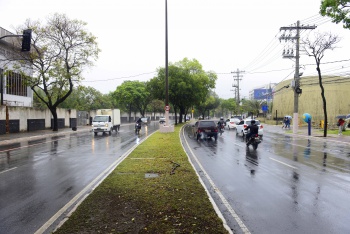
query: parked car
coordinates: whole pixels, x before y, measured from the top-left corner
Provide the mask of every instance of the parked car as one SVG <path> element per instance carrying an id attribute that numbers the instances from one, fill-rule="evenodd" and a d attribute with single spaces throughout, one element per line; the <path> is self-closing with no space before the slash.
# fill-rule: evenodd
<path id="1" fill-rule="evenodd" d="M 240 119 L 236 118 L 230 118 L 232 119 L 227 119 L 226 121 L 226 125 L 230 131 L 230 129 L 235 129 L 237 124 L 241 121 Z"/>
<path id="2" fill-rule="evenodd" d="M 245 120 L 241 120 L 236 126 L 236 135 L 241 135 L 239 136 L 245 137 L 247 133 L 247 132 L 248 131 L 244 130 L 247 126 L 251 124 L 251 120 L 253 119 L 243 119 Z M 263 136 L 263 125 L 261 125 L 259 120 L 255 119 L 256 123 L 257 126 L 258 124 L 259 130 L 258 135 L 259 135 L 261 139 Z"/>
<path id="3" fill-rule="evenodd" d="M 210 137 L 208 138 L 214 137 L 215 140 L 217 140 L 218 129 L 217 124 L 215 121 L 209 120 L 199 120 L 193 125 L 192 126 L 192 130 L 193 134 L 196 138 L 198 140 L 201 138 L 205 138 L 203 139 Z"/>
<path id="4" fill-rule="evenodd" d="M 160 117 L 159 119 L 159 123 L 165 123 L 165 117 Z"/>
<path id="5" fill-rule="evenodd" d="M 151 121 L 149 117 L 142 117 L 141 119 L 142 123 L 148 125 Z"/>

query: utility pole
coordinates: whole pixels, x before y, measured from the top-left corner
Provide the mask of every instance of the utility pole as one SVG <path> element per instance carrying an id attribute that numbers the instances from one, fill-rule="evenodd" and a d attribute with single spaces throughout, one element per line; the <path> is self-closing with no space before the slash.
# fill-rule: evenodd
<path id="1" fill-rule="evenodd" d="M 232 77 L 234 77 L 234 81 L 237 81 L 237 84 L 232 86 L 235 88 L 236 88 L 237 92 L 237 97 L 235 94 L 237 105 L 239 105 L 240 101 L 240 92 L 239 94 L 240 90 L 239 83 L 242 79 L 240 79 L 244 76 L 240 75 L 240 73 L 244 73 L 246 71 L 240 71 L 238 68 L 237 71 L 233 72 L 230 73 L 234 73 L 236 74 Z"/>
<path id="2" fill-rule="evenodd" d="M 296 59 L 295 64 L 294 85 L 292 85 L 294 89 L 294 103 L 293 124 L 293 133 L 297 133 L 298 129 L 298 98 L 300 94 L 301 96 L 302 90 L 301 88 L 300 90 L 300 84 L 299 61 L 300 55 L 299 57 L 300 35 L 300 30 L 314 29 L 317 27 L 315 26 L 303 26 L 305 25 L 300 26 L 300 21 L 297 21 L 297 22 L 296 26 L 282 27 L 281 26 L 280 31 L 284 31 L 284 32 L 280 38 L 280 42 L 283 39 L 287 41 L 292 39 L 292 41 L 296 40 L 296 45 L 295 47 L 296 53 L 295 57 L 293 49 L 285 51 L 284 49 L 283 54 L 283 58 L 294 58 Z M 292 37 L 291 32 L 295 30 L 296 30 L 296 35 Z M 289 35 L 286 34 L 286 31 L 290 31 Z"/>

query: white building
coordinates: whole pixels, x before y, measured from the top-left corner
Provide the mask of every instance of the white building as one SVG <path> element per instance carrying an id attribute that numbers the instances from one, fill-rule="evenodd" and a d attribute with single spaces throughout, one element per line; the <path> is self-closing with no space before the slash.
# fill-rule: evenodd
<path id="1" fill-rule="evenodd" d="M 22 76 L 19 72 L 12 71 L 10 70 L 14 70 L 14 63 L 10 58 L 14 58 L 16 53 L 27 53 L 25 52 L 21 52 L 21 50 L 18 46 L 20 38 L 12 37 L 7 37 L 0 39 L 0 98 L 1 104 L 9 106 L 16 106 L 33 107 L 33 93 L 30 87 L 26 86 L 24 80 Z M 32 76 L 32 69 L 31 65 L 21 65 L 21 70 L 25 75 Z M 14 35 L 14 34 L 0 27 L 0 38 L 9 35 Z"/>
<path id="2" fill-rule="evenodd" d="M 271 83 L 259 87 L 253 88 L 255 89 L 249 91 L 249 99 L 252 100 L 263 100 L 268 102 L 268 103 L 272 101 L 273 93 L 273 91 L 276 85 L 275 83 Z"/>

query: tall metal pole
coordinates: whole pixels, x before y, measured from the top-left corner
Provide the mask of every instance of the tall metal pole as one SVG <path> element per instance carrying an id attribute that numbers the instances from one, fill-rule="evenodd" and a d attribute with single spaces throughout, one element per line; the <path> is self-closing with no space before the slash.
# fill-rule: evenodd
<path id="1" fill-rule="evenodd" d="M 167 7 L 167 0 L 165 0 L 165 97 L 165 103 L 166 107 L 169 107 L 169 96 L 168 92 L 169 88 L 168 79 L 168 26 Z M 169 109 L 166 109 L 165 111 L 166 125 L 169 126 Z"/>
<path id="2" fill-rule="evenodd" d="M 293 52 L 289 53 L 289 49 L 287 53 L 283 52 L 283 58 L 291 58 L 295 58 L 296 60 L 295 64 L 294 85 L 294 98 L 293 129 L 293 133 L 297 133 L 298 129 L 298 120 L 299 122 L 298 113 L 298 98 L 301 93 L 300 85 L 299 64 L 299 54 L 300 34 L 300 30 L 307 30 L 311 29 L 311 30 L 316 28 L 316 26 L 303 26 L 305 25 L 300 26 L 300 21 L 297 21 L 297 25 L 295 26 L 282 27 L 281 26 L 280 31 L 285 30 L 283 31 L 289 30 L 287 31 L 296 30 L 296 36 L 288 36 L 284 34 L 280 37 L 280 41 L 281 39 L 290 40 L 296 40 L 296 56 L 294 57 Z"/>
<path id="3" fill-rule="evenodd" d="M 296 34 L 296 57 L 295 72 L 294 79 L 295 83 L 294 90 L 294 101 L 293 126 L 293 132 L 294 134 L 298 132 L 298 120 L 299 122 L 298 113 L 298 102 L 299 94 L 296 90 L 300 87 L 299 82 L 300 84 L 299 67 L 299 53 L 300 33 L 300 21 L 297 21 Z"/>
<path id="4" fill-rule="evenodd" d="M 232 86 L 235 87 L 237 91 L 236 92 L 236 99 L 237 107 L 239 107 L 241 101 L 240 98 L 240 89 L 239 84 L 240 80 L 242 80 L 241 78 L 244 76 L 240 75 L 240 73 L 244 73 L 246 71 L 240 71 L 238 68 L 237 71 L 233 72 L 230 73 L 234 73 L 237 74 L 232 77 L 234 77 L 234 81 L 237 81 L 237 85 Z"/>

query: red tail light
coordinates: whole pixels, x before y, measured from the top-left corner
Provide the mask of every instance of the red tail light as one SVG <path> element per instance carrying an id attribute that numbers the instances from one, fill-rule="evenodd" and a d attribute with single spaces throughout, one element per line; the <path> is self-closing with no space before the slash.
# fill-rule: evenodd
<path id="1" fill-rule="evenodd" d="M 249 125 L 246 124 L 244 124 L 243 127 L 245 128 Z"/>
<path id="2" fill-rule="evenodd" d="M 263 129 L 263 125 L 260 125 L 260 129 Z"/>
<path id="3" fill-rule="evenodd" d="M 230 124 L 234 124 L 234 122 L 230 122 Z"/>
<path id="4" fill-rule="evenodd" d="M 203 131 L 200 129 L 198 129 L 198 133 L 201 133 Z"/>
<path id="5" fill-rule="evenodd" d="M 213 130 L 216 132 L 218 132 L 218 129 L 216 128 Z"/>

